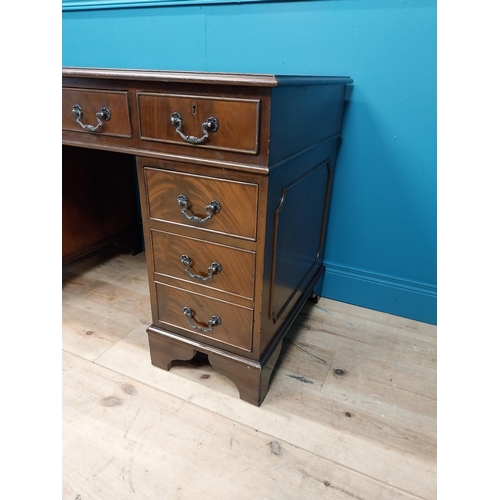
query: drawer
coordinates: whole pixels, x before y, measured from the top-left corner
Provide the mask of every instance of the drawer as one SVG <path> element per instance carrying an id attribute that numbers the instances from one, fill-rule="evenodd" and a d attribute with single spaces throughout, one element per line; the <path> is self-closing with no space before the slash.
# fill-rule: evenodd
<path id="1" fill-rule="evenodd" d="M 255 252 L 232 247 L 152 229 L 151 238 L 153 249 L 153 264 L 155 273 L 197 284 L 206 289 L 208 294 L 210 289 L 214 289 L 247 298 L 253 301 L 254 291 L 255 259 Z"/>
<path id="2" fill-rule="evenodd" d="M 87 89 L 83 89 L 63 88 L 62 97 L 62 126 L 63 130 L 73 131 L 91 134 L 97 134 L 121 137 L 132 137 L 130 116 L 129 115 L 128 93 L 121 91 L 103 91 Z M 77 121 L 77 117 L 72 110 L 77 104 L 81 109 L 81 113 L 80 120 L 83 125 L 89 125 L 92 127 L 98 127 L 95 131 L 89 130 L 85 130 Z M 103 124 L 99 126 L 98 119 L 95 113 L 100 113 L 105 107 L 109 112 L 109 119 L 98 117 Z"/>
<path id="3" fill-rule="evenodd" d="M 149 219 L 194 227 L 200 230 L 230 235 L 249 240 L 256 240 L 258 185 L 254 184 L 158 169 L 148 167 L 144 168 L 147 211 L 147 215 Z M 178 196 L 183 196 L 183 202 Z"/>
<path id="4" fill-rule="evenodd" d="M 252 154 L 258 154 L 259 144 L 260 116 L 260 99 L 244 99 L 151 93 L 137 92 L 140 127 L 140 137 L 144 140 L 186 145 L 192 148 L 208 148 Z M 205 128 L 206 135 L 202 127 L 210 118 L 216 118 L 217 125 L 210 132 L 210 127 Z M 194 144 L 187 139 L 188 135 L 200 139 L 200 143 Z M 173 124 L 171 119 L 173 113 L 177 113 L 180 120 Z M 183 139 L 177 130 L 187 137 Z"/>
<path id="5" fill-rule="evenodd" d="M 159 327 L 174 326 L 185 331 L 185 336 L 208 343 L 212 340 L 224 344 L 251 352 L 252 344 L 253 318 L 253 309 L 243 307 L 208 297 L 158 283 L 156 283 Z M 220 320 L 220 324 L 209 325 L 209 321 L 215 316 Z M 189 308 L 188 312 L 185 308 Z"/>

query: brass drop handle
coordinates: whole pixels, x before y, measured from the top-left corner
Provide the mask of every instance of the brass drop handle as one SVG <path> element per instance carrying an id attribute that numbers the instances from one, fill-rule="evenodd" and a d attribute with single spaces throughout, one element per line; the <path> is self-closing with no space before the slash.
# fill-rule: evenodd
<path id="1" fill-rule="evenodd" d="M 76 118 L 76 121 L 84 130 L 94 132 L 98 131 L 103 124 L 102 120 L 106 121 L 110 120 L 111 114 L 108 108 L 104 107 L 100 111 L 96 113 L 96 117 L 98 124 L 94 126 L 82 123 L 81 119 L 83 116 L 83 109 L 79 104 L 75 104 L 72 109 L 72 111 Z"/>
<path id="2" fill-rule="evenodd" d="M 214 262 L 208 267 L 207 271 L 208 275 L 207 276 L 203 276 L 195 274 L 190 271 L 191 260 L 189 256 L 185 254 L 180 256 L 180 260 L 185 267 L 184 270 L 191 278 L 196 279 L 200 281 L 205 281 L 213 279 L 214 275 L 220 273 L 222 270 L 222 266 L 218 262 Z"/>
<path id="3" fill-rule="evenodd" d="M 194 329 L 201 332 L 211 332 L 214 327 L 220 325 L 222 322 L 220 317 L 213 315 L 207 323 L 209 328 L 204 328 L 192 323 L 191 321 L 194 315 L 193 311 L 187 306 L 182 309 L 183 314 L 188 318 L 187 323 Z"/>
<path id="4" fill-rule="evenodd" d="M 218 213 L 222 208 L 220 203 L 216 200 L 212 200 L 205 208 L 207 214 L 205 218 L 201 218 L 193 215 L 189 215 L 186 211 L 188 207 L 189 203 L 188 199 L 185 195 L 181 194 L 177 198 L 177 202 L 182 208 L 181 212 L 188 220 L 193 221 L 200 223 L 203 223 L 207 221 L 212 218 L 214 214 Z"/>
<path id="5" fill-rule="evenodd" d="M 182 117 L 179 112 L 175 112 L 171 114 L 170 119 L 171 124 L 176 127 L 176 133 L 186 142 L 193 144 L 200 144 L 204 142 L 208 137 L 210 133 L 216 132 L 219 128 L 219 123 L 218 119 L 214 117 L 210 117 L 201 125 L 203 136 L 201 137 L 196 137 L 191 135 L 187 136 L 182 132 Z"/>

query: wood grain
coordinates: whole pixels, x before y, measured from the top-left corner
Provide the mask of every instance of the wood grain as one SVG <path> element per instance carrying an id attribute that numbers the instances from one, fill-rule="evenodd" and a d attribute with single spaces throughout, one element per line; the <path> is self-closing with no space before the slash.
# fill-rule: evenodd
<path id="1" fill-rule="evenodd" d="M 128 96 L 127 92 L 105 91 L 86 89 L 77 89 L 63 88 L 62 93 L 62 129 L 79 132 L 86 134 L 108 135 L 128 138 L 132 137 L 132 131 L 129 113 L 129 109 Z M 73 106 L 78 104 L 82 109 L 82 116 L 79 120 L 85 125 L 97 126 L 96 113 L 100 113 L 103 108 L 107 108 L 110 112 L 110 120 L 101 120 L 102 124 L 96 132 L 90 132 L 86 131 L 77 123 L 76 118 L 72 111 Z"/>
<path id="2" fill-rule="evenodd" d="M 125 154 L 62 146 L 62 261 L 67 262 L 107 244 L 123 240 L 131 246 L 139 246 L 141 230 L 139 223 L 140 217 L 137 200 L 135 167 L 133 158 Z"/>
<path id="3" fill-rule="evenodd" d="M 252 344 L 253 318 L 253 309 L 214 299 L 208 296 L 195 293 L 157 283 L 156 289 L 159 311 L 158 326 L 165 328 L 169 326 L 174 326 L 185 331 L 184 335 L 190 338 L 201 340 L 209 344 L 226 348 L 230 351 L 235 347 L 243 350 L 250 351 Z M 208 330 L 208 321 L 214 315 L 220 318 L 221 324 L 214 326 L 212 330 L 202 332 L 196 329 L 192 325 Z M 191 325 L 187 323 L 187 319 L 183 312 L 183 307 L 189 307 L 192 311 Z"/>
<path id="4" fill-rule="evenodd" d="M 178 352 L 181 360 L 188 360 L 195 349 L 207 354 L 213 367 L 218 368 L 238 386 L 242 399 L 260 405 L 267 392 L 272 371 L 279 357 L 284 336 L 313 291 L 320 287 L 324 274 L 323 247 L 334 164 L 341 127 L 345 88 L 352 81 L 348 78 L 311 78 L 279 78 L 272 90 L 266 83 L 260 88 L 242 85 L 242 80 L 220 75 L 220 85 L 199 82 L 202 74 L 162 83 L 150 81 L 150 75 L 131 72 L 137 79 L 114 79 L 111 73 L 103 73 L 103 79 L 95 80 L 96 72 L 91 70 L 87 75 L 63 71 L 63 142 L 100 149 L 116 146 L 118 152 L 128 152 L 137 147 L 143 151 L 136 159 L 148 269 L 153 323 L 148 331 L 151 340 L 157 334 L 155 346 Z M 175 255 L 162 249 L 157 253 L 151 229 L 158 229 L 207 241 L 215 248 L 221 241 L 211 236 L 224 236 L 226 245 L 255 252 L 255 266 L 233 254 L 234 267 L 245 268 L 247 276 L 233 275 L 250 286 L 243 292 L 233 280 L 227 292 L 206 288 L 198 292 L 189 281 L 164 278 L 156 268 L 161 261 L 168 267 Z M 113 107 L 110 123 L 118 115 L 120 127 L 129 127 L 129 134 L 99 122 L 99 130 L 84 125 L 85 134 L 69 118 L 71 100 L 81 101 L 85 108 Z M 200 171 L 192 156 L 199 160 L 213 158 L 219 161 L 214 173 Z M 174 358 L 161 350 L 152 354 L 153 364 L 169 366 Z M 243 177 L 225 169 L 236 159 L 251 169 Z M 161 151 L 170 155 L 187 155 L 175 162 L 159 162 L 149 157 Z M 297 127 L 297 120 L 306 115 L 314 127 Z M 159 346 L 161 336 L 169 338 L 169 343 Z M 192 261 L 184 254 L 182 260 L 189 267 Z M 251 172 L 254 165 L 266 171 Z M 172 343 L 184 344 L 171 350 Z M 213 264 L 219 274 L 220 264 Z"/>
<path id="5" fill-rule="evenodd" d="M 260 126 L 260 101 L 224 98 L 216 96 L 209 97 L 196 95 L 187 95 L 183 96 L 168 94 L 157 94 L 137 92 L 137 97 L 141 135 L 141 139 L 146 140 L 180 144 L 190 148 L 209 148 L 254 154 L 258 153 Z M 202 125 L 210 117 L 216 118 L 220 124 L 217 131 L 209 133 L 207 138 L 200 144 L 193 145 L 185 141 L 176 133 L 176 128 L 170 121 L 170 117 L 173 112 L 180 113 L 182 120 L 181 130 L 186 136 L 203 137 Z"/>
<path id="6" fill-rule="evenodd" d="M 150 219 L 184 225 L 204 231 L 221 233 L 252 240 L 256 240 L 256 215 L 258 192 L 258 185 L 249 183 L 244 183 L 217 178 L 208 177 L 146 167 L 144 170 L 146 194 L 148 202 L 148 210 L 147 215 Z M 188 220 L 181 212 L 182 208 L 177 201 L 177 197 L 182 194 L 187 197 L 189 204 L 186 213 L 190 216 L 196 216 L 203 219 L 207 216 L 206 207 L 214 200 L 219 202 L 221 207 L 219 212 L 213 214 L 212 218 L 203 223 Z M 144 164 L 148 165 L 148 160 L 144 159 Z"/>
<path id="7" fill-rule="evenodd" d="M 223 245 L 195 238 L 191 238 L 173 233 L 150 229 L 150 233 L 154 258 L 154 271 L 162 276 L 156 276 L 157 280 L 161 281 L 168 277 L 195 284 L 199 290 L 217 290 L 244 297 L 253 301 L 254 291 L 255 261 L 255 252 L 244 250 L 227 245 Z M 205 281 L 193 278 L 185 272 L 185 266 L 179 258 L 183 255 L 187 255 L 191 262 L 188 269 L 191 273 L 207 280 Z M 209 276 L 208 269 L 214 261 L 221 265 L 221 271 L 213 275 L 213 279 L 205 279 Z"/>
<path id="8" fill-rule="evenodd" d="M 305 307 L 286 336 L 267 397 L 259 409 L 238 399 L 238 388 L 200 357 L 175 364 L 168 372 L 151 365 L 146 329 L 138 312 L 130 309 L 134 303 L 149 303 L 145 260 L 143 256 L 119 255 L 100 260 L 95 256 L 86 257 L 66 270 L 63 291 L 63 337 L 64 359 L 63 386 L 63 499 L 90 498 L 97 500 L 144 498 L 239 498 L 340 498 L 409 500 L 436 499 L 436 330 L 433 326 L 324 299 Z M 88 346 L 78 340 L 90 317 L 94 328 L 107 338 L 106 345 L 89 355 Z M 90 304 L 94 309 L 89 317 L 85 311 Z M 114 334 L 118 323 L 124 329 Z"/>

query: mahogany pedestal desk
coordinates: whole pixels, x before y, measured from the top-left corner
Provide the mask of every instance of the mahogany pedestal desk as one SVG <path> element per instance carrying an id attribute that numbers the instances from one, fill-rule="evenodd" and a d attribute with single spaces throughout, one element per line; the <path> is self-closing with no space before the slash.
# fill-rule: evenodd
<path id="1" fill-rule="evenodd" d="M 324 271 L 323 250 L 335 161 L 340 138 L 346 86 L 353 81 L 347 77 L 318 77 L 72 68 L 63 68 L 62 123 L 64 145 L 126 153 L 136 158 L 152 311 L 152 324 L 147 328 L 152 364 L 168 371 L 173 360 L 189 360 L 198 352 L 206 353 L 213 368 L 227 377 L 239 388 L 240 398 L 255 405 L 262 404 L 286 332 L 309 297 L 320 294 Z"/>

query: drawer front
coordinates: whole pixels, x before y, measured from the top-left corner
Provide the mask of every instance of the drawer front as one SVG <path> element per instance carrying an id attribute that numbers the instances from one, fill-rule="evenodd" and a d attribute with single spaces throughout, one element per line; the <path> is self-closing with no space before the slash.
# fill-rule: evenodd
<path id="1" fill-rule="evenodd" d="M 253 154 L 258 154 L 260 121 L 260 100 L 238 99 L 198 96 L 145 93 L 137 93 L 141 139 L 146 140 L 186 145 L 192 148 L 209 148 Z M 206 138 L 202 126 L 211 117 L 216 118 L 218 125 L 217 131 L 211 132 L 209 126 Z M 179 135 L 177 127 L 186 136 L 192 136 L 198 139 L 204 138 L 201 143 L 193 144 Z M 181 126 L 172 124 L 170 116 L 174 113 L 178 113 L 182 121 Z"/>
<path id="2" fill-rule="evenodd" d="M 158 318 L 160 327 L 173 326 L 184 330 L 187 337 L 207 343 L 214 341 L 248 351 L 252 349 L 253 310 L 208 297 L 158 283 L 156 283 L 156 288 L 158 307 Z M 210 327 L 209 322 L 215 316 L 220 319 L 220 324 Z M 185 308 L 189 308 L 189 316 L 185 313 Z"/>
<path id="3" fill-rule="evenodd" d="M 153 258 L 154 272 L 163 275 L 197 284 L 206 289 L 205 293 L 209 293 L 210 289 L 214 289 L 226 292 L 253 300 L 255 265 L 255 253 L 228 246 L 151 229 L 151 237 L 153 249 Z"/>
<path id="4" fill-rule="evenodd" d="M 130 116 L 129 116 L 128 93 L 121 91 L 104 91 L 85 89 L 81 89 L 63 88 L 62 99 L 62 126 L 63 130 L 73 131 L 91 134 L 96 134 L 123 137 L 132 137 Z M 73 107 L 76 105 L 80 106 L 82 113 L 80 120 L 84 125 L 89 125 L 93 127 L 98 127 L 98 120 L 95 113 L 100 113 L 103 108 L 109 109 L 109 120 L 100 118 L 102 124 L 96 131 L 86 130 L 77 122 L 77 118 L 73 112 Z"/>
<path id="5" fill-rule="evenodd" d="M 254 184 L 227 180 L 157 169 L 148 167 L 144 168 L 148 218 L 154 220 L 190 226 L 201 230 L 234 236 L 249 240 L 256 240 L 258 185 Z M 178 201 L 181 195 L 185 198 L 183 204 Z M 192 216 L 199 218 L 191 220 Z M 217 208 L 206 208 L 210 206 Z M 211 203 L 216 202 L 217 206 Z"/>

